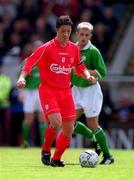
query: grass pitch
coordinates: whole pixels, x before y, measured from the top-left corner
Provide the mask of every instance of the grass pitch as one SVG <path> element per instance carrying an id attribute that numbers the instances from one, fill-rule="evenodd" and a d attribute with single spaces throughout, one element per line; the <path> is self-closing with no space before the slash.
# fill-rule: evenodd
<path id="1" fill-rule="evenodd" d="M 58 168 L 46 166 L 43 165 L 40 160 L 40 155 L 41 149 L 39 148 L 31 148 L 27 149 L 17 148 L 7 148 L 1 147 L 0 150 L 0 180 L 56 180 L 133 180 L 134 178 L 134 151 L 128 150 L 129 151 L 123 150 L 112 150 L 112 152 L 115 158 L 115 163 L 111 165 L 99 165 L 95 168 L 82 168 L 79 164 L 79 157 L 80 153 L 85 149 L 68 149 L 64 154 L 62 158 L 65 162 L 66 166 L 63 168 L 60 167 Z"/>

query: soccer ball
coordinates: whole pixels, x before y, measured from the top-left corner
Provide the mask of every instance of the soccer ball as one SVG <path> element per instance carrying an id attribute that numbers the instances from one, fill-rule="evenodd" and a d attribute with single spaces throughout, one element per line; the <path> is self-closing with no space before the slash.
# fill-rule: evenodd
<path id="1" fill-rule="evenodd" d="M 95 151 L 91 150 L 86 150 L 80 154 L 79 159 L 79 160 L 81 167 L 93 168 L 97 166 L 99 163 L 99 157 Z"/>

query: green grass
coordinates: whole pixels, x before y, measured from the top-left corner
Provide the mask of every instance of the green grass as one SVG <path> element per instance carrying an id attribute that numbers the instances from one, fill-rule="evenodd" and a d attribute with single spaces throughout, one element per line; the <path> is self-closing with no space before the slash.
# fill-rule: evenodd
<path id="1" fill-rule="evenodd" d="M 31 148 L 27 149 L 15 148 L 0 148 L 0 180 L 52 180 L 106 180 L 133 180 L 134 178 L 134 151 L 128 150 L 130 151 L 122 150 L 113 150 L 112 152 L 114 155 L 115 159 L 115 163 L 111 165 L 99 165 L 95 168 L 81 168 L 79 164 L 79 156 L 83 149 L 68 149 L 64 154 L 62 158 L 63 159 L 65 160 L 66 164 L 67 165 L 63 168 L 57 168 L 45 166 L 43 166 L 40 160 L 40 148 Z"/>

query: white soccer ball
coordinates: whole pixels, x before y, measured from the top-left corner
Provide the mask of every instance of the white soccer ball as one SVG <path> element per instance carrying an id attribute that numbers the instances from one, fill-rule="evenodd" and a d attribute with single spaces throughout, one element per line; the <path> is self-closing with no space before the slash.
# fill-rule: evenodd
<path id="1" fill-rule="evenodd" d="M 99 164 L 99 157 L 95 151 L 91 150 L 86 150 L 80 154 L 79 159 L 79 160 L 81 167 L 94 168 Z"/>

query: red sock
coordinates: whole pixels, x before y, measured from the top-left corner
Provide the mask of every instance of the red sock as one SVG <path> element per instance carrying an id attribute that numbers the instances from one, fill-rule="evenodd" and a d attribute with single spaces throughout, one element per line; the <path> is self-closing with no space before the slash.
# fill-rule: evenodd
<path id="1" fill-rule="evenodd" d="M 51 146 L 57 135 L 57 130 L 54 129 L 49 125 L 46 130 L 45 134 L 44 143 L 42 147 L 42 151 L 46 152 L 50 152 L 51 148 Z"/>
<path id="2" fill-rule="evenodd" d="M 63 132 L 61 132 L 56 142 L 56 148 L 53 158 L 53 160 L 60 160 L 62 155 L 64 152 L 68 147 L 70 143 L 71 139 L 71 138 L 68 137 L 63 134 Z"/>

